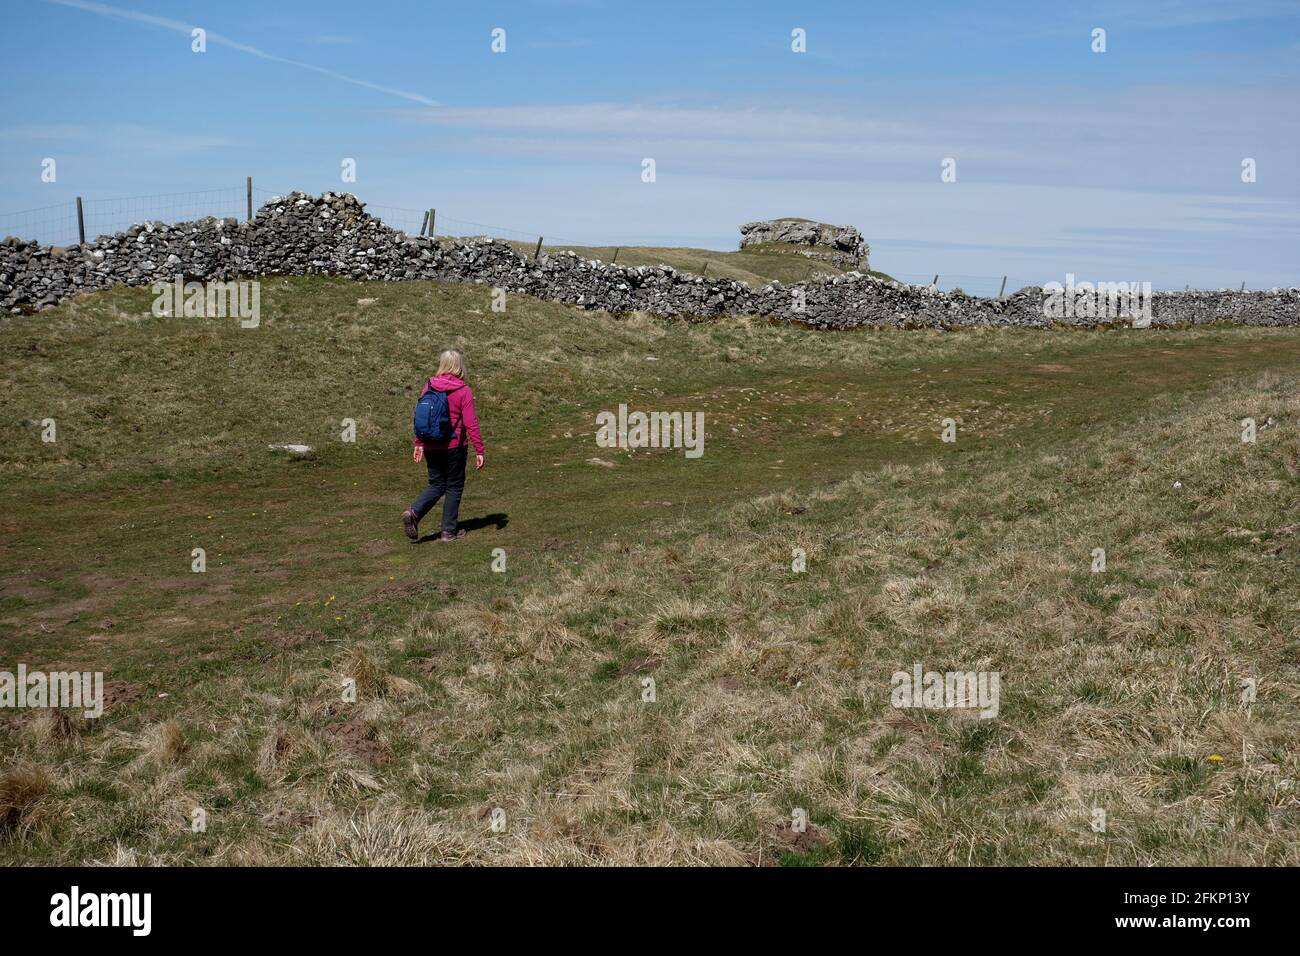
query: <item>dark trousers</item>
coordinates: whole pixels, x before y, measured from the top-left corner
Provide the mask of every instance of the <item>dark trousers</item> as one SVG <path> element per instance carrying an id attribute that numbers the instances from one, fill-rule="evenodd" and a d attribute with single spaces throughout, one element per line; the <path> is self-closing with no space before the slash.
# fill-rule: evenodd
<path id="1" fill-rule="evenodd" d="M 449 450 L 426 450 L 424 456 L 428 472 L 428 483 L 411 507 L 419 520 L 437 503 L 439 498 L 443 498 L 442 532 L 454 533 L 457 529 L 458 511 L 465 482 L 468 445 Z"/>

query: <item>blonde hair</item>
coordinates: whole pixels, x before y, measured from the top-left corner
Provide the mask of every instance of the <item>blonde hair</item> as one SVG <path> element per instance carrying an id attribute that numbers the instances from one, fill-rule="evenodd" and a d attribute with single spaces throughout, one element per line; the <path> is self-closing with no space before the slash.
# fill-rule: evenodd
<path id="1" fill-rule="evenodd" d="M 451 374 L 464 380 L 466 372 L 466 367 L 463 353 L 457 349 L 446 349 L 440 353 L 437 375 Z"/>

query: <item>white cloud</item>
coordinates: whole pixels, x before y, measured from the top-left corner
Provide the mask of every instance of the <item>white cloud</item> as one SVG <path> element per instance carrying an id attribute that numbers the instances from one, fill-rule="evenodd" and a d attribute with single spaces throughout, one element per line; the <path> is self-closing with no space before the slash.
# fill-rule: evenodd
<path id="1" fill-rule="evenodd" d="M 1249 155 L 1276 172 L 1300 147 L 1300 123 L 1290 105 L 1290 90 L 1268 88 L 1212 89 L 1150 86 L 1099 90 L 1034 88 L 983 89 L 977 94 L 954 91 L 938 104 L 925 92 L 865 102 L 826 97 L 794 103 L 763 100 L 719 102 L 709 106 L 651 103 L 534 104 L 503 106 L 451 106 L 387 111 L 408 122 L 439 128 L 436 148 L 502 160 L 512 157 L 573 164 L 622 163 L 652 155 L 660 164 L 660 173 L 707 173 L 748 178 L 803 177 L 851 182 L 883 178 L 937 181 L 941 159 L 957 159 L 959 181 L 1006 182 L 1040 185 L 1135 188 L 1156 191 L 1222 190 L 1237 178 L 1241 159 Z M 1300 183 L 1274 173 L 1268 186 L 1272 193 L 1300 199 Z"/>

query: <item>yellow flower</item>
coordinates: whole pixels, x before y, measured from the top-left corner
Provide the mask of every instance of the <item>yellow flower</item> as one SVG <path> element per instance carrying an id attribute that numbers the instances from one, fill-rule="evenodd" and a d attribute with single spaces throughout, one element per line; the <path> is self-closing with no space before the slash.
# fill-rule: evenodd
<path id="1" fill-rule="evenodd" d="M 1224 758 L 1220 755 L 1216 754 L 1212 754 L 1207 757 L 1208 761 L 1216 763 L 1222 762 Z"/>

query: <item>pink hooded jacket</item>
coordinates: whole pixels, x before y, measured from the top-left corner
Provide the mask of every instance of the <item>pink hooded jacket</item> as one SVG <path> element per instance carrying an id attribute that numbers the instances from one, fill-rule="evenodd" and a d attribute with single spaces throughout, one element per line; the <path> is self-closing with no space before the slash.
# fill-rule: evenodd
<path id="1" fill-rule="evenodd" d="M 456 376 L 446 374 L 430 378 L 421 393 L 421 397 L 432 389 L 448 394 L 448 408 L 452 432 L 450 440 L 444 443 L 431 443 L 413 439 L 414 444 L 423 446 L 427 450 L 449 450 L 457 448 L 464 442 L 466 432 L 477 454 L 484 455 L 484 445 L 477 420 L 472 392 L 469 386 Z"/>

